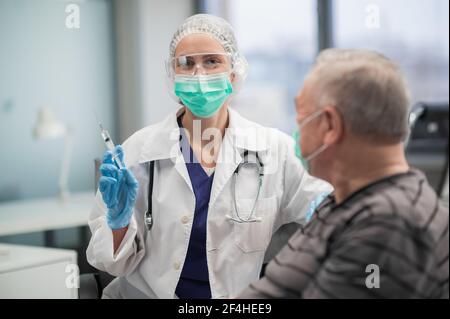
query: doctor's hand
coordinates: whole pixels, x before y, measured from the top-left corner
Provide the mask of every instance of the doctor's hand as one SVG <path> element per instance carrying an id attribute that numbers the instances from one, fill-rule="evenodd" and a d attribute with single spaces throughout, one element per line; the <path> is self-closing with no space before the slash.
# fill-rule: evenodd
<path id="1" fill-rule="evenodd" d="M 330 192 L 324 192 L 317 196 L 309 205 L 306 217 L 306 222 L 310 222 L 316 210 L 320 205 L 330 194 Z"/>
<path id="2" fill-rule="evenodd" d="M 138 187 L 138 182 L 130 170 L 126 167 L 121 169 L 114 163 L 113 155 L 111 151 L 107 151 L 104 156 L 102 164 L 100 167 L 101 177 L 99 181 L 99 188 L 104 202 L 108 208 L 106 216 L 109 227 L 113 230 L 121 229 L 129 225 L 137 195 Z M 119 144 L 114 151 L 123 163 L 123 149 Z"/>

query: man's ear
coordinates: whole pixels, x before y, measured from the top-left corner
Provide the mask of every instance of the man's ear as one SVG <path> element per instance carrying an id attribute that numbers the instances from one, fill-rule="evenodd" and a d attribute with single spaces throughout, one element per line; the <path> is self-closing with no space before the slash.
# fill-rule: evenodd
<path id="1" fill-rule="evenodd" d="M 325 123 L 326 127 L 326 132 L 324 142 L 327 145 L 331 145 L 336 144 L 340 142 L 344 134 L 344 127 L 345 129 L 343 118 L 341 114 L 338 109 L 334 106 L 328 106 L 324 108 Z"/>

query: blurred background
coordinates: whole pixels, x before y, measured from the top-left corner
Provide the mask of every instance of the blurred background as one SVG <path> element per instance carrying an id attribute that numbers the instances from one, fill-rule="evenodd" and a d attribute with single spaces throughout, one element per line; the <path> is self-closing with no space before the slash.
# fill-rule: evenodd
<path id="1" fill-rule="evenodd" d="M 295 128 L 294 98 L 315 58 L 321 50 L 330 47 L 367 48 L 376 50 L 397 61 L 405 74 L 411 90 L 413 105 L 421 114 L 408 148 L 408 156 L 412 164 L 424 170 L 433 186 L 448 203 L 448 112 L 449 90 L 449 0 L 201 0 L 0 0 L 0 243 L 71 249 L 79 252 L 76 256 L 82 272 L 91 271 L 85 260 L 84 251 L 88 238 L 87 219 L 95 188 L 95 158 L 100 158 L 105 150 L 95 118 L 94 111 L 117 143 L 121 143 L 138 129 L 161 120 L 178 107 L 168 93 L 164 66 L 171 37 L 180 23 L 194 13 L 211 13 L 227 19 L 234 26 L 240 47 L 250 64 L 249 78 L 241 92 L 232 105 L 245 116 L 264 125 L 275 127 L 290 134 Z"/>

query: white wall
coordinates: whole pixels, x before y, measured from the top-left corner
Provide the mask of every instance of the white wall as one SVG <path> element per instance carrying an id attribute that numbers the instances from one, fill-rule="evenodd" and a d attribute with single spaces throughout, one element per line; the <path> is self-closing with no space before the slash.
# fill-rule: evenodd
<path id="1" fill-rule="evenodd" d="M 113 22 L 111 1 L 105 0 L 77 2 L 80 12 L 80 28 L 76 29 L 67 28 L 65 22 L 68 15 L 65 10 L 69 2 L 54 0 L 0 0 L 0 143 L 1 147 L 0 184 L 0 201 L 39 197 L 56 196 L 58 192 L 58 181 L 64 144 L 62 138 L 53 140 L 37 140 L 33 138 L 33 129 L 36 123 L 38 110 L 42 106 L 49 106 L 53 111 L 57 119 L 69 126 L 73 132 L 73 144 L 72 161 L 70 166 L 69 187 L 72 192 L 94 190 L 94 157 L 101 157 L 105 150 L 92 109 L 96 110 L 105 126 L 114 134 L 115 130 L 113 123 L 115 101 L 114 97 Z"/>
<path id="2" fill-rule="evenodd" d="M 123 141 L 138 129 L 161 120 L 170 112 L 175 110 L 177 106 L 170 97 L 167 89 L 164 63 L 168 56 L 169 46 L 172 35 L 183 20 L 194 13 L 194 1 L 188 0 L 172 0 L 168 1 L 152 0 L 115 0 L 117 56 L 118 68 L 118 116 L 119 140 Z"/>

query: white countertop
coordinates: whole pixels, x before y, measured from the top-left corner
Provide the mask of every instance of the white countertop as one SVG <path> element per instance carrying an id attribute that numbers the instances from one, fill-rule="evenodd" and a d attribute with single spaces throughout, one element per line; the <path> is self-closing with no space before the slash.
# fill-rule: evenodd
<path id="1" fill-rule="evenodd" d="M 12 271 L 16 271 L 33 267 L 43 266 L 52 263 L 67 261 L 76 261 L 76 252 L 71 250 L 39 247 L 7 244 L 0 244 L 0 274 Z"/>
<path id="2" fill-rule="evenodd" d="M 0 236 L 3 236 L 34 232 L 51 230 L 83 226 L 88 224 L 88 218 L 93 205 L 95 196 L 92 191 L 87 193 L 72 193 L 65 203 L 56 197 L 54 198 L 23 200 L 0 203 Z"/>
<path id="3" fill-rule="evenodd" d="M 79 278 L 79 270 L 77 264 L 77 255 L 76 251 L 70 250 L 17 245 L 10 245 L 0 244 L 0 299 L 15 299 L 19 298 L 45 299 L 72 299 L 77 298 L 78 294 Z"/>

